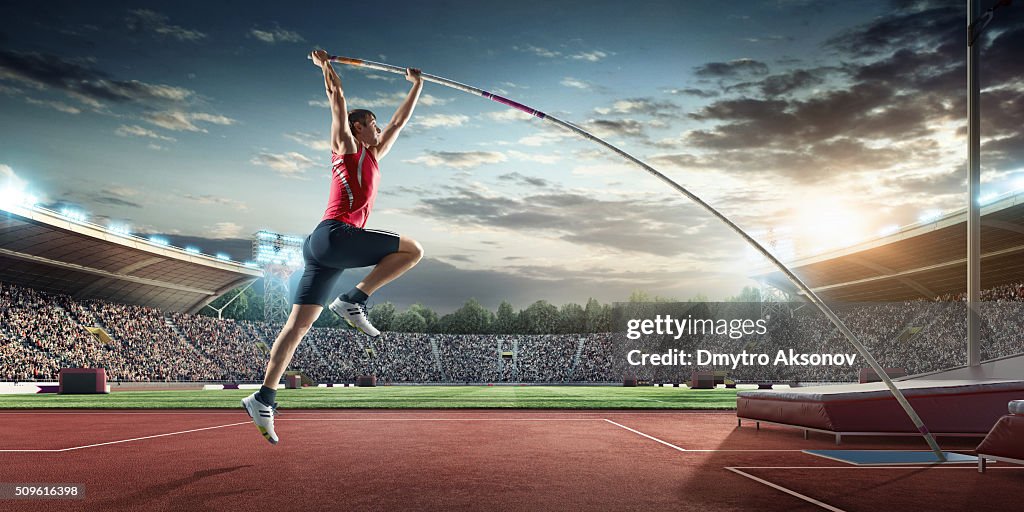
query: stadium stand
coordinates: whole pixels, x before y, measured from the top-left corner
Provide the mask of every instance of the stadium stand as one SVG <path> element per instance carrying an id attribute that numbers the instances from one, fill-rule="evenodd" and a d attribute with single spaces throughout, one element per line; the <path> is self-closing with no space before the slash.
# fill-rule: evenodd
<path id="1" fill-rule="evenodd" d="M 103 367 L 112 381 L 212 381 L 255 382 L 261 379 L 268 356 L 263 348 L 271 346 L 281 326 L 259 322 L 225 320 L 134 305 L 73 298 L 0 282 L 0 380 L 55 381 L 61 368 Z M 685 382 L 693 371 L 727 371 L 730 378 L 740 382 L 856 382 L 861 366 L 742 366 L 735 369 L 710 366 L 667 366 L 627 369 L 615 352 L 622 335 L 611 333 L 544 335 L 460 335 L 387 332 L 375 340 L 343 328 L 313 328 L 297 350 L 290 369 L 303 372 L 317 382 L 354 382 L 358 375 L 376 375 L 381 382 L 621 382 L 628 372 L 639 380 L 653 382 Z M 963 304 L 961 296 L 945 296 L 945 300 L 846 305 L 836 309 L 885 368 L 903 368 L 911 375 L 961 364 L 963 357 Z M 724 337 L 707 336 L 698 348 L 720 352 L 793 350 L 809 353 L 850 352 L 847 343 L 822 316 L 805 307 L 789 316 L 776 315 L 771 335 L 746 344 Z M 984 290 L 984 358 L 995 358 L 1024 352 L 1024 334 L 1014 327 L 1024 313 L 1024 284 L 1015 283 Z M 93 336 L 86 327 L 100 327 L 111 336 L 108 344 Z"/>
<path id="2" fill-rule="evenodd" d="M 831 302 L 899 301 L 917 299 L 933 300 L 959 293 L 965 289 L 967 267 L 965 263 L 967 242 L 967 209 L 960 209 L 936 219 L 904 227 L 894 233 L 824 253 L 802 257 L 787 263 L 822 299 Z M 1021 193 L 1015 193 L 983 206 L 981 212 L 981 281 L 986 289 L 1019 286 L 1024 270 L 1024 260 L 1020 256 L 1024 248 L 1024 204 Z M 774 270 L 759 273 L 755 278 L 793 296 L 799 295 L 793 286 L 781 273 Z"/>

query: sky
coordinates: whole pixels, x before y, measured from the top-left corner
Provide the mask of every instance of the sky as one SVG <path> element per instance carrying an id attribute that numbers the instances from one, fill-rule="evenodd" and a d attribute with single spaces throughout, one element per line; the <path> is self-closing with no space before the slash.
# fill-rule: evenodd
<path id="1" fill-rule="evenodd" d="M 329 189 L 329 115 L 321 72 L 305 57 L 313 50 L 411 67 L 494 92 L 581 126 L 658 169 L 719 209 L 785 260 L 848 245 L 918 221 L 923 212 L 961 209 L 966 198 L 966 15 L 963 1 L 859 1 L 749 0 L 745 1 L 585 2 L 390 2 L 376 13 L 364 2 L 301 3 L 251 2 L 2 3 L 0 16 L 0 181 L 29 190 L 48 208 L 80 208 L 92 222 L 126 224 L 134 234 L 165 234 L 174 242 L 249 260 L 252 234 L 261 229 L 304 236 L 321 220 Z M 405 307 L 418 301 L 445 312 L 473 297 L 491 309 L 504 299 L 521 308 L 540 298 L 554 303 L 623 300 L 634 290 L 683 299 L 700 294 L 716 300 L 736 294 L 765 263 L 716 220 L 647 174 L 593 143 L 485 99 L 427 83 L 411 121 L 381 165 L 382 181 L 369 228 L 393 230 L 422 242 L 426 257 L 417 267 L 373 296 Z M 1024 7 L 1001 9 L 981 42 L 983 196 L 1024 188 Z M 403 77 L 337 65 L 350 108 L 368 108 L 386 122 L 410 87 Z M 346 272 L 347 287 L 366 273 Z"/>

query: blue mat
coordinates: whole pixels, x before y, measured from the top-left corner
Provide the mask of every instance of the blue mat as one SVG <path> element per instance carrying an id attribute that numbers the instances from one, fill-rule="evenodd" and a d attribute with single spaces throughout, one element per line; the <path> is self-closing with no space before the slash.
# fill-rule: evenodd
<path id="1" fill-rule="evenodd" d="M 934 452 L 928 451 L 867 450 L 802 450 L 806 453 L 846 463 L 858 465 L 887 465 L 920 464 L 939 464 Z M 947 460 L 942 463 L 951 464 L 977 463 L 977 457 L 950 452 L 943 452 Z"/>

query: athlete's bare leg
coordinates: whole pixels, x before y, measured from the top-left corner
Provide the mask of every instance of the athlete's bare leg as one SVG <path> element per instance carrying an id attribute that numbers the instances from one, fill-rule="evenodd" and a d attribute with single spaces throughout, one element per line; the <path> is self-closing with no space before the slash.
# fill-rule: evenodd
<path id="1" fill-rule="evenodd" d="M 381 287 L 400 276 L 418 263 L 423 256 L 423 247 L 413 239 L 401 236 L 398 251 L 385 256 L 373 269 L 356 287 L 368 295 L 372 294 Z"/>
<path id="2" fill-rule="evenodd" d="M 274 343 L 272 347 L 263 385 L 271 389 L 276 389 L 277 385 L 286 369 L 299 343 L 319 316 L 323 309 L 322 305 L 295 304 L 286 323 Z"/>

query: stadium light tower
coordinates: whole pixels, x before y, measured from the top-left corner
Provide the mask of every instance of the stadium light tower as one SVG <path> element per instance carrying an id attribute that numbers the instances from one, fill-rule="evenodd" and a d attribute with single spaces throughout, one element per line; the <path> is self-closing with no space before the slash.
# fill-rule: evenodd
<path id="1" fill-rule="evenodd" d="M 302 251 L 303 238 L 262 230 L 254 234 L 253 247 L 253 260 L 264 269 L 264 320 L 269 323 L 284 323 L 287 319 L 289 312 L 290 296 L 288 282 L 291 275 L 297 270 L 303 266 Z"/>

